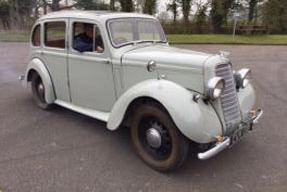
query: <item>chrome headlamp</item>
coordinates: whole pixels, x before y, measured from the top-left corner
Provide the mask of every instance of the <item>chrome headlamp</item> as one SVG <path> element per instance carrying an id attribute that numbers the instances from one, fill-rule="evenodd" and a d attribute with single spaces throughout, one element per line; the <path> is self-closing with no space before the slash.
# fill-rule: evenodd
<path id="1" fill-rule="evenodd" d="M 251 70 L 247 68 L 244 68 L 240 70 L 235 73 L 236 88 L 245 88 L 249 83 L 251 79 Z"/>
<path id="2" fill-rule="evenodd" d="M 225 87 L 225 80 L 223 78 L 219 77 L 213 77 L 213 78 L 209 80 L 208 85 L 208 91 L 207 95 L 210 99 L 214 100 L 220 97 Z"/>

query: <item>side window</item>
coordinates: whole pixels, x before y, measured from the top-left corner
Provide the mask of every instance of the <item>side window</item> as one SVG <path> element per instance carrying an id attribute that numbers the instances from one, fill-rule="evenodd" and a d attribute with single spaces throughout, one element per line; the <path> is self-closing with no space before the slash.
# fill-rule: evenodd
<path id="1" fill-rule="evenodd" d="M 64 49 L 66 47 L 65 43 L 66 33 L 66 23 L 61 21 L 62 22 L 51 22 L 45 23 L 45 46 L 50 47 L 60 48 Z"/>
<path id="2" fill-rule="evenodd" d="M 40 46 L 40 40 L 41 28 L 40 24 L 36 26 L 33 31 L 32 36 L 32 45 L 35 46 Z"/>
<path id="3" fill-rule="evenodd" d="M 104 46 L 99 28 L 94 24 L 78 22 L 74 22 L 76 23 L 73 23 L 73 49 L 80 52 L 95 52 L 102 53 L 104 50 Z"/>

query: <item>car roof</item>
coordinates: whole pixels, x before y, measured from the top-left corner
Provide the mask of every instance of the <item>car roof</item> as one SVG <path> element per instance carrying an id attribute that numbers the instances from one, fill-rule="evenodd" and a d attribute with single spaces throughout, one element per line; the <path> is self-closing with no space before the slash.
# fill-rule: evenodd
<path id="1" fill-rule="evenodd" d="M 50 19 L 68 18 L 72 18 L 91 19 L 96 19 L 102 21 L 104 21 L 115 18 L 132 18 L 137 17 L 154 19 L 156 17 L 154 17 L 150 15 L 135 13 L 116 12 L 106 11 L 56 11 L 58 12 L 53 12 L 43 16 L 37 21 L 40 21 Z"/>

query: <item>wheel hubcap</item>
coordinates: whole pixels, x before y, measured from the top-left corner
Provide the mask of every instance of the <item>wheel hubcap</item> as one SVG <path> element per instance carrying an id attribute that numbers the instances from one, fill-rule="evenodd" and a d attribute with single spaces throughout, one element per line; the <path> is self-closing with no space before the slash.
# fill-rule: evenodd
<path id="1" fill-rule="evenodd" d="M 170 156 L 172 149 L 172 140 L 168 130 L 157 118 L 152 116 L 148 116 L 148 117 L 143 118 L 140 123 L 139 134 L 139 139 L 143 147 L 153 158 L 162 160 L 167 158 Z"/>
<path id="2" fill-rule="evenodd" d="M 151 127 L 153 128 L 149 128 L 146 132 L 146 138 L 149 145 L 154 148 L 157 149 L 161 147 L 162 141 L 161 135 L 159 131 L 155 128 Z"/>
<path id="3" fill-rule="evenodd" d="M 39 95 L 43 100 L 44 98 L 44 87 L 42 83 L 41 82 L 38 86 L 38 89 L 37 90 Z"/>

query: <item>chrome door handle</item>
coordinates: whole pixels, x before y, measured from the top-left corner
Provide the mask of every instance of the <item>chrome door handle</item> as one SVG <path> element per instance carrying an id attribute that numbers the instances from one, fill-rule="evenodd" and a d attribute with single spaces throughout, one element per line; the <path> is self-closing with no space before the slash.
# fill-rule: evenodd
<path id="1" fill-rule="evenodd" d="M 107 60 L 102 61 L 105 63 L 103 64 L 110 64 L 110 60 L 107 59 Z"/>
<path id="2" fill-rule="evenodd" d="M 44 53 L 45 52 L 39 50 L 34 52 L 37 54 L 43 55 Z"/>

